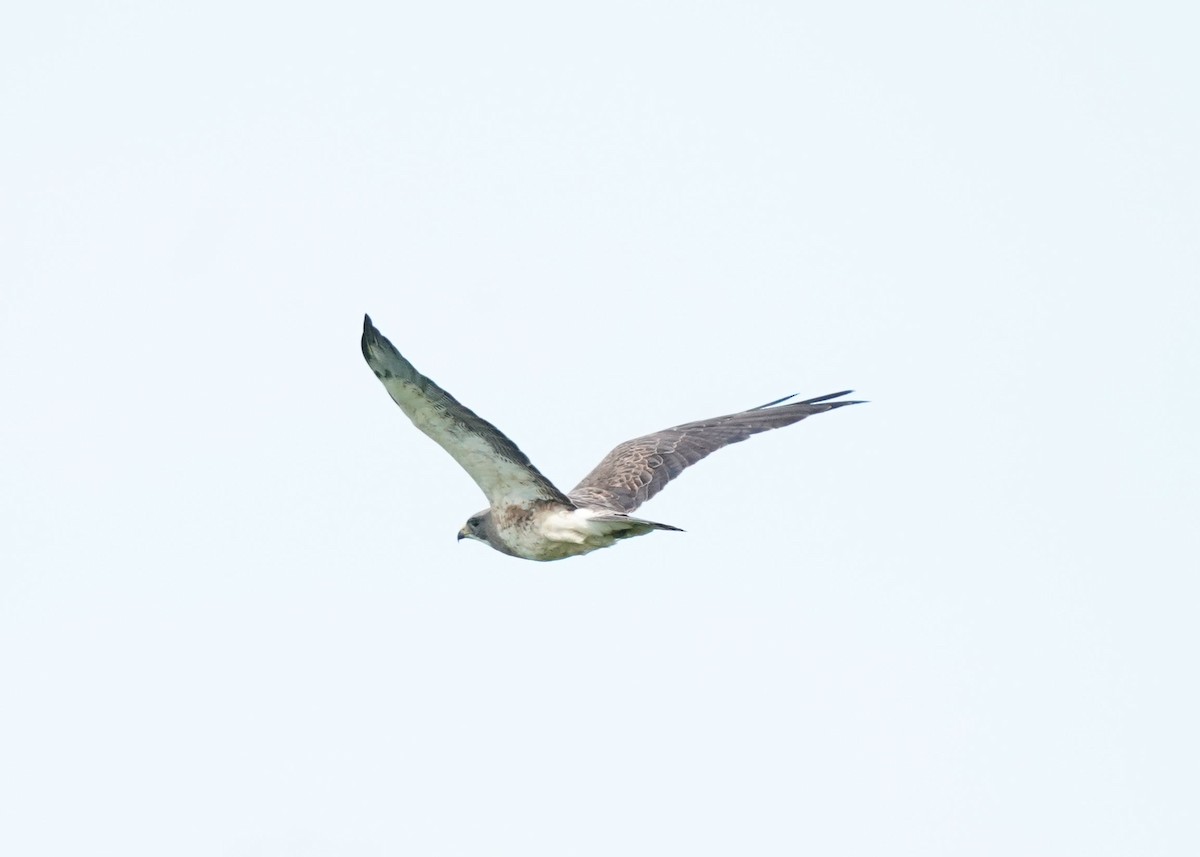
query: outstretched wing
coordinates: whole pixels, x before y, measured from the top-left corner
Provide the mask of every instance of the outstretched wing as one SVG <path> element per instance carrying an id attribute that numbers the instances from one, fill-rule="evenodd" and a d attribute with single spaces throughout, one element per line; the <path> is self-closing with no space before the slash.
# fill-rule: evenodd
<path id="1" fill-rule="evenodd" d="M 596 506 L 620 512 L 631 512 L 655 495 L 686 468 L 724 446 L 742 441 L 755 434 L 793 424 L 809 416 L 861 401 L 827 401 L 853 392 L 844 391 L 799 402 L 784 404 L 791 396 L 740 413 L 684 424 L 622 443 L 610 452 L 567 496 L 579 506 Z"/>
<path id="2" fill-rule="evenodd" d="M 436 442 L 462 466 L 483 491 L 493 508 L 533 500 L 552 500 L 571 506 L 571 502 L 540 473 L 514 443 L 492 425 L 461 404 L 430 379 L 420 374 L 373 325 L 369 317 L 365 315 L 361 349 L 368 364 L 394 400 L 418 428 Z"/>

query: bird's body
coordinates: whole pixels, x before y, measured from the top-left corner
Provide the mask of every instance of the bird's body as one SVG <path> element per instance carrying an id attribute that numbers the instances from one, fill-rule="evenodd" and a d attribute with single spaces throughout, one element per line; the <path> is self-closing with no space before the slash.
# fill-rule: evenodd
<path id="1" fill-rule="evenodd" d="M 676 530 L 680 528 L 633 517 L 630 513 L 664 487 L 685 468 L 723 446 L 746 439 L 753 434 L 791 424 L 812 415 L 859 402 L 830 400 L 845 395 L 847 391 L 798 402 L 787 402 L 790 396 L 744 412 L 681 425 L 619 444 L 567 495 L 555 487 L 507 437 L 420 373 L 373 326 L 368 315 L 364 320 L 362 351 L 370 367 L 412 422 L 446 450 L 470 475 L 487 496 L 489 508 L 470 517 L 458 536 L 482 541 L 503 553 L 528 560 L 551 561 L 579 555 L 657 530 Z"/>
<path id="2" fill-rule="evenodd" d="M 522 504 L 506 507 L 499 515 L 493 509 L 484 523 L 482 540 L 503 553 L 535 561 L 552 561 L 580 555 L 615 544 L 619 540 L 648 533 L 656 529 L 679 530 L 675 527 L 590 508 L 569 507 L 552 501 L 540 501 L 526 505 Z M 463 533 L 462 537 L 480 537 Z"/>

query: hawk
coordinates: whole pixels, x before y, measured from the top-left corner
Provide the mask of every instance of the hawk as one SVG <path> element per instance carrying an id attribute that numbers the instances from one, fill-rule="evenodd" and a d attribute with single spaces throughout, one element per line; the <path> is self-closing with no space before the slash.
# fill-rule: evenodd
<path id="1" fill-rule="evenodd" d="M 837 400 L 850 390 L 795 402 L 788 396 L 742 412 L 679 425 L 618 444 L 571 492 L 564 494 L 543 475 L 508 437 L 416 370 L 365 316 L 361 345 L 367 363 L 393 399 L 414 424 L 452 456 L 484 492 L 489 508 L 470 516 L 457 538 L 478 540 L 507 555 L 535 561 L 552 561 L 585 554 L 657 530 L 680 531 L 678 527 L 639 518 L 631 514 L 683 471 L 716 450 L 765 431 L 793 424 L 807 417 L 861 401 Z"/>

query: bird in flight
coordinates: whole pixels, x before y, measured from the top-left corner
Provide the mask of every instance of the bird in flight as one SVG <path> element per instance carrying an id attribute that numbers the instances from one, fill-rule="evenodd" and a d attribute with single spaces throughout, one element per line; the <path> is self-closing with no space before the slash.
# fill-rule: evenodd
<path id="1" fill-rule="evenodd" d="M 489 508 L 470 516 L 457 538 L 478 540 L 507 555 L 535 561 L 558 560 L 609 547 L 620 540 L 660 530 L 680 531 L 678 527 L 639 518 L 631 514 L 689 466 L 717 450 L 765 431 L 793 424 L 807 417 L 861 401 L 837 400 L 853 391 L 845 391 L 796 402 L 789 396 L 743 412 L 678 425 L 619 444 L 573 489 L 565 494 L 544 477 L 509 438 L 416 370 L 365 316 L 361 345 L 367 363 L 393 399 L 414 424 L 452 456 L 484 492 Z"/>

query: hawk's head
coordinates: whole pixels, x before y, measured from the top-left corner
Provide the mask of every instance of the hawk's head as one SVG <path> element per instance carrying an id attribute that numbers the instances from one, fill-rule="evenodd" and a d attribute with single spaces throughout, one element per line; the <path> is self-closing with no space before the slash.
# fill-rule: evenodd
<path id="1" fill-rule="evenodd" d="M 456 538 L 460 541 L 465 538 L 474 539 L 490 544 L 488 532 L 491 519 L 491 511 L 488 509 L 471 516 L 459 531 Z"/>

